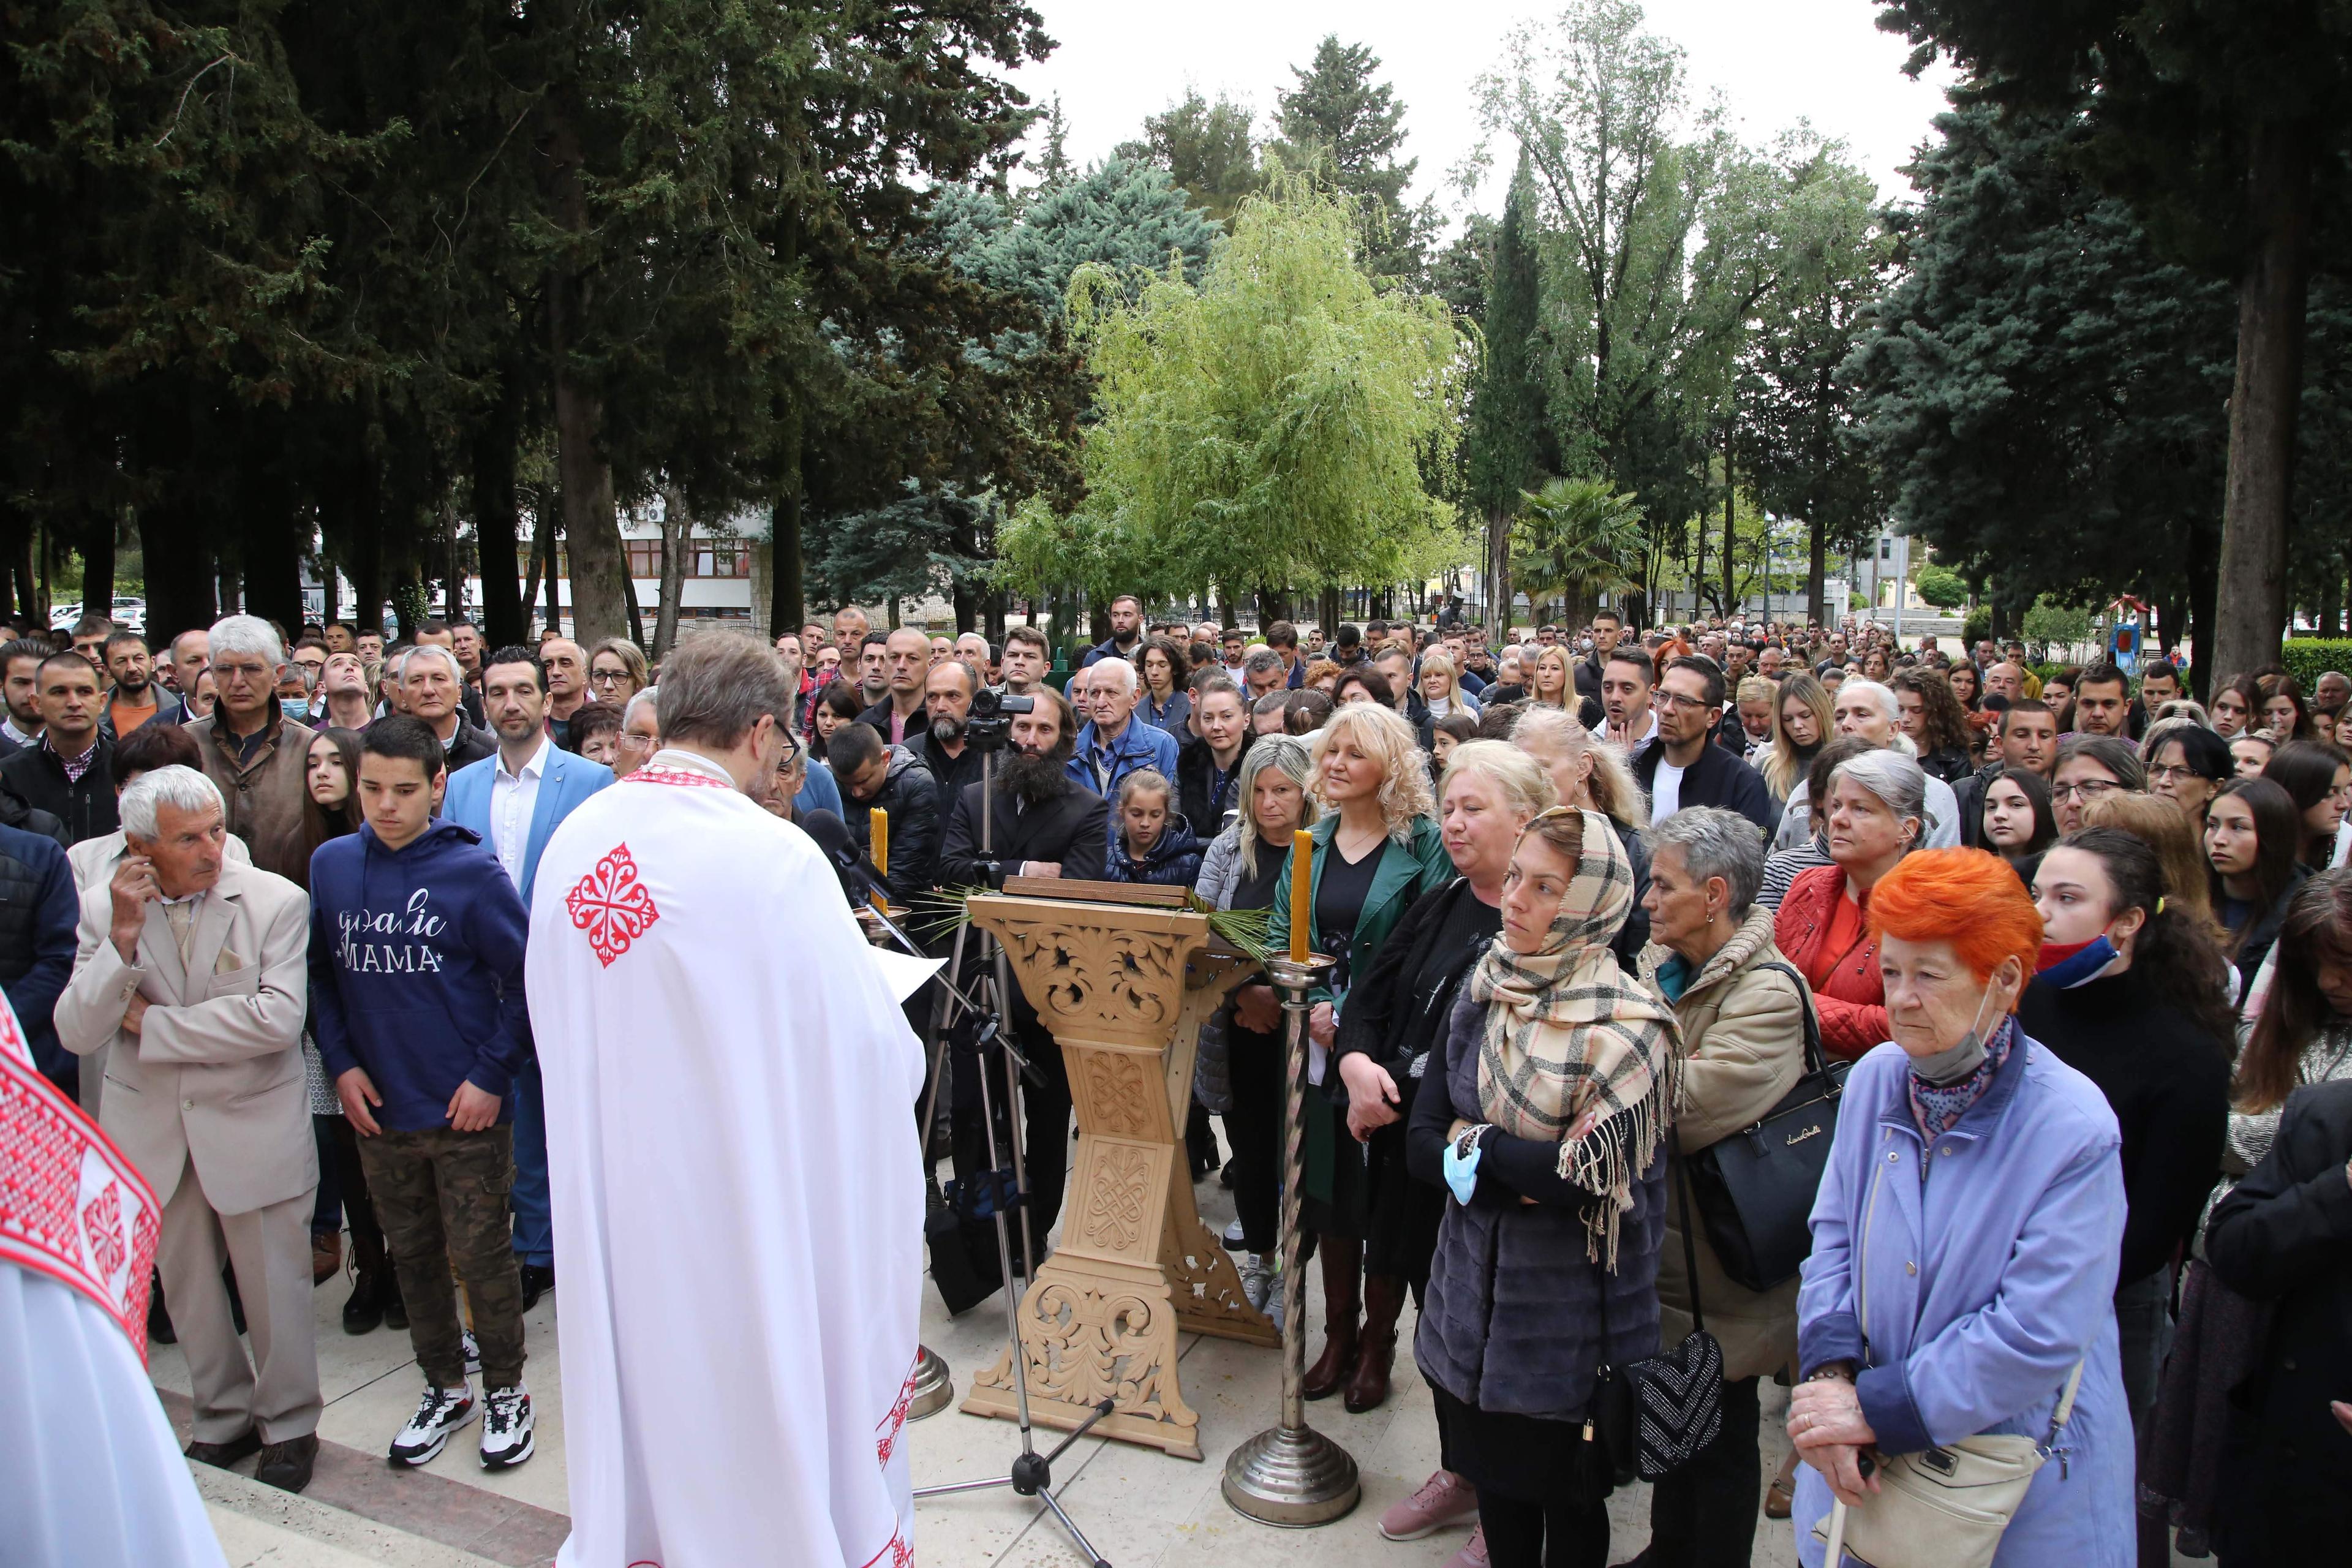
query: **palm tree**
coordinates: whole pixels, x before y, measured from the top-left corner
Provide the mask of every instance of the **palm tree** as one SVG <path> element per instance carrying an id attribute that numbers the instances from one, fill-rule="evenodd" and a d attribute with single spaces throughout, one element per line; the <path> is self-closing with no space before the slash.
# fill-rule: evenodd
<path id="1" fill-rule="evenodd" d="M 1636 585 L 1635 569 L 1645 547 L 1643 510 L 1635 500 L 1603 479 L 1555 479 L 1536 491 L 1521 491 L 1519 515 L 1512 528 L 1512 574 L 1534 605 L 1554 595 L 1564 600 L 1563 623 L 1580 624 L 1587 607 L 1603 592 L 1621 592 Z"/>

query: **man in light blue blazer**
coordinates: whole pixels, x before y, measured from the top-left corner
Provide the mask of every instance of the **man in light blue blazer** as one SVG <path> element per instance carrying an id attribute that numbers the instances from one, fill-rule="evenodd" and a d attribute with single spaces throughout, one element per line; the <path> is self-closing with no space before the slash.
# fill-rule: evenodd
<path id="1" fill-rule="evenodd" d="M 481 702 L 498 739 L 498 752 L 450 773 L 441 813 L 445 818 L 480 835 L 516 886 L 527 909 L 531 901 L 541 854 L 555 829 L 574 807 L 614 782 L 610 769 L 554 746 L 548 732 L 546 676 L 539 658 L 523 647 L 508 646 L 484 658 Z M 520 1268 L 525 1310 L 555 1283 L 541 1078 L 535 1052 L 514 1079 L 513 1149 L 514 1254 Z"/>

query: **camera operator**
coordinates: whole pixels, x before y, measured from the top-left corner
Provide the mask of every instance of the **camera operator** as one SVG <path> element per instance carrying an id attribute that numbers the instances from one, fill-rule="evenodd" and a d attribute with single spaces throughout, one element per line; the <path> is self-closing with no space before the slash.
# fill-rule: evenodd
<path id="1" fill-rule="evenodd" d="M 988 799 L 992 852 L 981 850 L 983 784 L 966 785 L 951 807 L 939 866 L 940 879 L 945 887 L 1000 887 L 1012 875 L 1100 880 L 1108 845 L 1108 803 L 1067 774 L 1076 726 L 1069 703 L 1049 686 L 1039 684 L 1029 698 L 982 696 L 973 702 L 966 731 L 967 744 L 989 745 L 987 725 L 1008 721 L 1012 753 L 994 763 L 992 791 Z M 1026 1170 L 1031 1190 L 1032 1236 L 1041 1248 L 1061 1208 L 1070 1141 L 1071 1096 L 1060 1048 L 1016 986 L 1011 1000 L 1012 1037 L 1045 1080 L 1024 1082 Z M 959 1128 L 960 1169 L 971 1131 Z"/>
<path id="2" fill-rule="evenodd" d="M 944 659 L 929 671 L 926 686 L 926 728 L 920 735 L 910 734 L 905 745 L 923 763 L 939 786 L 941 803 L 950 808 L 965 788 L 982 778 L 982 749 L 966 742 L 965 730 L 973 700 L 984 685 L 979 668 L 961 658 Z"/>
<path id="3" fill-rule="evenodd" d="M 1067 700 L 1048 686 L 1039 685 L 1029 700 L 1034 706 L 1025 713 L 1013 707 L 1020 698 L 998 698 L 1009 718 L 1012 755 L 996 763 L 990 805 L 992 852 L 982 854 L 982 784 L 965 785 L 951 806 L 939 868 L 941 885 L 1001 887 L 1008 876 L 1100 879 L 1107 846 L 1108 805 L 1103 798 L 1069 777 L 1066 764 L 1074 749 L 1076 721 Z M 991 703 L 984 698 L 971 709 L 977 719 Z M 978 726 L 968 721 L 968 742 Z"/>

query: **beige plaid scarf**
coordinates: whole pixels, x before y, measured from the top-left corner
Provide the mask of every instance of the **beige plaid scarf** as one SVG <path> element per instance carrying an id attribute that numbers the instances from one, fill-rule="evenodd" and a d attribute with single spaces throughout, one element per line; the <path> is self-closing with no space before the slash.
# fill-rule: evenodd
<path id="1" fill-rule="evenodd" d="M 1476 1079 L 1484 1119 L 1508 1135 L 1560 1143 L 1558 1170 L 1562 1179 L 1608 1200 L 1589 1218 L 1588 1256 L 1615 1268 L 1619 1217 L 1633 1207 L 1632 1182 L 1650 1165 L 1670 1121 L 1679 1031 L 1672 1009 L 1622 973 L 1610 946 L 1633 908 L 1632 866 L 1608 818 L 1587 810 L 1575 874 L 1541 952 L 1516 954 L 1499 936 L 1470 977 L 1471 997 L 1487 1008 Z"/>

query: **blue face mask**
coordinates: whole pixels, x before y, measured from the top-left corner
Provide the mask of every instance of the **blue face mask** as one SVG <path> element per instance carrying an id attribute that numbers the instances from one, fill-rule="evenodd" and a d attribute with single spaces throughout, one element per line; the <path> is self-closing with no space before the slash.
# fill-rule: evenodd
<path id="1" fill-rule="evenodd" d="M 310 700 L 306 699 L 280 699 L 279 705 L 284 718 L 299 722 L 307 721 L 310 709 Z"/>

